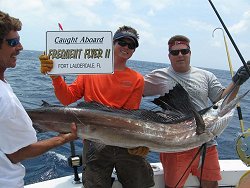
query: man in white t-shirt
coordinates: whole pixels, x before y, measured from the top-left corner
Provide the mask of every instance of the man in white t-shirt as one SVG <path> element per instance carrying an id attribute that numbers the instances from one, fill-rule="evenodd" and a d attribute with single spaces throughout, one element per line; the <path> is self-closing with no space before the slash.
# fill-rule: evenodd
<path id="1" fill-rule="evenodd" d="M 4 77 L 4 73 L 7 68 L 15 68 L 17 56 L 23 48 L 20 42 L 20 38 L 18 33 L 21 29 L 22 24 L 21 24 L 20 20 L 10 16 L 0 10 L 0 188 L 20 188 L 24 186 L 23 178 L 25 175 L 25 171 L 24 166 L 20 163 L 22 160 L 37 156 L 53 148 L 61 145 L 67 142 L 77 139 L 76 125 L 72 122 L 71 129 L 71 133 L 66 134 L 62 134 L 46 140 L 37 141 L 36 132 L 32 126 L 32 122 L 18 99 L 14 93 L 11 87 L 5 79 Z"/>

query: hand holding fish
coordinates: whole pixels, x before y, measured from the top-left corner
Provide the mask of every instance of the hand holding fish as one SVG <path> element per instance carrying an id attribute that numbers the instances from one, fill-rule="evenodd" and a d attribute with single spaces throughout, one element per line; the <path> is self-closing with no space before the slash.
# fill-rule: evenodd
<path id="1" fill-rule="evenodd" d="M 242 85 L 248 78 L 249 80 L 249 74 L 244 66 L 241 66 L 233 77 L 232 79 L 234 83 L 237 83 L 237 81 L 239 85 Z M 250 61 L 247 62 L 248 69 L 250 69 Z"/>
<path id="2" fill-rule="evenodd" d="M 62 134 L 62 133 L 57 136 L 61 138 L 62 138 L 64 143 L 65 143 L 76 140 L 78 138 L 77 133 L 77 127 L 75 123 L 71 123 L 71 131 L 70 133 Z"/>
<path id="3" fill-rule="evenodd" d="M 139 146 L 141 147 L 132 148 L 128 149 L 128 153 L 132 155 L 137 155 L 143 157 L 145 157 L 149 152 L 149 148 L 144 146 Z"/>

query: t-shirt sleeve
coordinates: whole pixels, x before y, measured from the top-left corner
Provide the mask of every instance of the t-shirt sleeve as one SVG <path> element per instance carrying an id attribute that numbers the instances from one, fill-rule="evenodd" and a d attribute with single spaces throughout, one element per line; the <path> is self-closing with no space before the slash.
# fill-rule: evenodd
<path id="1" fill-rule="evenodd" d="M 31 144 L 37 142 L 36 132 L 33 127 L 31 119 L 29 117 L 20 102 L 14 94 L 11 96 L 6 97 L 0 96 L 0 105 L 1 103 L 0 110 L 0 148 L 4 153 L 9 154 L 10 154 L 17 151 L 18 150 Z"/>
<path id="2" fill-rule="evenodd" d="M 76 80 L 68 86 L 62 78 L 63 77 L 59 77 L 55 79 L 53 79 L 53 83 L 55 94 L 58 100 L 64 105 L 68 105 L 74 102 L 75 102 L 83 97 L 84 89 L 83 85 L 84 79 L 84 77 L 82 76 L 78 76 Z"/>
<path id="3" fill-rule="evenodd" d="M 212 73 L 210 73 L 209 78 L 209 83 L 208 81 L 209 86 L 209 90 L 208 94 L 209 98 L 213 103 L 217 101 L 221 96 L 225 88 L 219 81 L 216 76 Z"/>
<path id="4" fill-rule="evenodd" d="M 171 78 L 171 76 L 166 73 L 165 69 L 158 69 L 160 70 L 155 70 L 148 74 L 144 76 L 144 79 L 145 83 L 143 96 L 150 96 L 159 95 L 163 95 L 173 89 L 177 82 L 173 81 L 175 80 Z"/>

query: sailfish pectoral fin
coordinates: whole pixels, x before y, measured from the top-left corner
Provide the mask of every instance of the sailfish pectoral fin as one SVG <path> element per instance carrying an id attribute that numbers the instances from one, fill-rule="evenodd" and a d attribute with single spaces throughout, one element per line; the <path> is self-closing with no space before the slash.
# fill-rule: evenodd
<path id="1" fill-rule="evenodd" d="M 54 105 L 49 103 L 44 100 L 42 100 L 42 104 L 41 107 L 63 107 L 59 105 Z"/>
<path id="2" fill-rule="evenodd" d="M 42 101 L 42 105 L 40 106 L 44 107 L 48 107 L 51 106 L 49 103 L 43 100 Z"/>
<path id="3" fill-rule="evenodd" d="M 197 125 L 196 130 L 196 134 L 199 135 L 203 133 L 204 133 L 205 129 L 205 124 L 203 119 L 201 115 L 194 109 L 192 109 L 192 112 L 195 118 L 196 124 Z"/>

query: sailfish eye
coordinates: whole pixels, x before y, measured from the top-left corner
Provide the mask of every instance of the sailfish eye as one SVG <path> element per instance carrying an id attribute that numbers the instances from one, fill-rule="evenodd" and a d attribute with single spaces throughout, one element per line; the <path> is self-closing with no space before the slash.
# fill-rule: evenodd
<path id="1" fill-rule="evenodd" d="M 214 104 L 213 109 L 218 109 L 218 107 L 219 106 L 215 105 Z"/>

